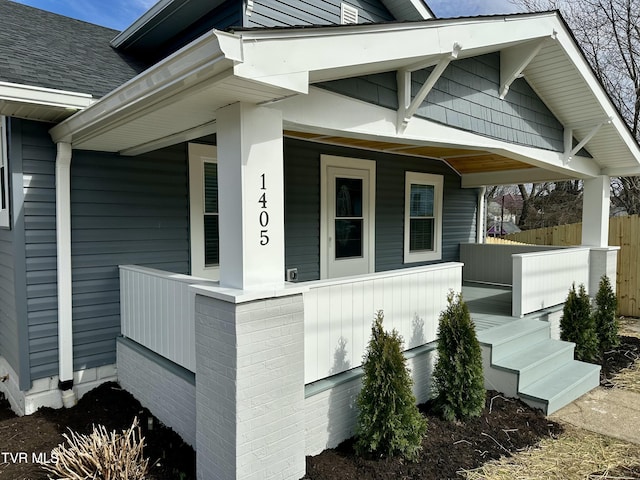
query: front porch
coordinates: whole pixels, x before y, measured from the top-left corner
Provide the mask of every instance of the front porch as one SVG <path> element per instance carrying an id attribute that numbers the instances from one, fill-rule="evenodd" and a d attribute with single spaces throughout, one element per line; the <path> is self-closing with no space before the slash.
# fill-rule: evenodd
<path id="1" fill-rule="evenodd" d="M 196 446 L 201 416 L 197 399 L 216 399 L 213 410 L 229 393 L 228 376 L 234 371 L 239 392 L 229 410 L 257 425 L 256 412 L 272 416 L 283 391 L 289 390 L 294 404 L 289 411 L 298 416 L 288 424 L 305 426 L 297 440 L 304 448 L 304 455 L 313 455 L 351 436 L 355 425 L 354 402 L 361 383 L 361 363 L 368 341 L 374 311 L 384 310 L 386 328 L 395 328 L 404 337 L 407 359 L 415 380 L 414 392 L 421 403 L 430 397 L 430 378 L 435 359 L 438 318 L 450 290 L 461 291 L 470 309 L 482 344 L 486 386 L 523 399 L 549 413 L 598 385 L 598 368 L 573 362 L 573 346 L 557 340 L 561 304 L 572 282 L 589 284 L 589 279 L 603 264 L 592 259 L 600 254 L 587 248 L 544 250 L 532 247 L 514 253 L 514 246 L 462 245 L 461 257 L 473 252 L 466 265 L 453 262 L 332 279 L 287 284 L 280 290 L 247 292 L 219 286 L 219 282 L 137 266 L 120 266 L 122 337 L 118 343 L 118 368 L 121 384 L 151 408 L 159 418 Z M 478 262 L 495 260 L 501 258 L 488 272 L 510 276 L 512 284 L 468 279 L 481 269 Z M 544 275 L 546 289 L 524 289 L 531 264 L 542 273 L 561 269 L 563 274 Z M 533 299 L 542 308 L 519 315 Z M 516 294 L 518 289 L 532 295 Z M 210 424 L 214 431 L 221 426 Z"/>

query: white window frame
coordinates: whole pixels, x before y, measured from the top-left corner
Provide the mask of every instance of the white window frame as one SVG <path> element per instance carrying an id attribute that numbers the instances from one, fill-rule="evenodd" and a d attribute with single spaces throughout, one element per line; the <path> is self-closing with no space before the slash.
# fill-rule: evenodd
<path id="1" fill-rule="evenodd" d="M 0 167 L 4 167 L 1 171 L 3 175 L 2 181 L 5 189 L 0 189 L 0 195 L 3 195 L 4 208 L 2 208 L 2 203 L 0 203 L 0 227 L 6 228 L 10 228 L 10 190 L 8 156 L 8 151 L 7 147 L 8 141 L 6 124 L 7 126 L 6 117 L 0 115 Z"/>
<path id="2" fill-rule="evenodd" d="M 444 177 L 440 175 L 406 171 L 405 176 L 405 202 L 404 225 L 404 263 L 412 263 L 442 260 L 442 225 L 443 183 Z M 425 185 L 434 187 L 434 250 L 422 251 L 410 252 L 410 203 L 411 185 Z"/>
<path id="3" fill-rule="evenodd" d="M 191 275 L 208 279 L 219 280 L 219 266 L 205 266 L 205 257 L 204 200 L 205 195 L 204 176 L 204 163 L 217 163 L 217 147 L 212 145 L 188 143 L 189 170 L 190 226 L 190 245 Z"/>

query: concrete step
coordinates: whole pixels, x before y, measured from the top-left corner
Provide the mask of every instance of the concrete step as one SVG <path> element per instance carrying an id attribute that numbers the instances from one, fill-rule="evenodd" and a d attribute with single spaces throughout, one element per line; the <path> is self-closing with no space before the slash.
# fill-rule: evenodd
<path id="1" fill-rule="evenodd" d="M 541 379 L 519 390 L 519 397 L 528 404 L 535 408 L 539 408 L 548 415 L 556 411 L 599 385 L 599 378 L 600 366 L 573 360 Z"/>
<path id="2" fill-rule="evenodd" d="M 480 343 L 491 347 L 491 363 L 494 364 L 504 357 L 514 355 L 531 346 L 550 338 L 550 327 L 549 323 L 541 320 L 524 318 L 512 321 L 501 326 L 478 332 L 478 339 Z"/>
<path id="3" fill-rule="evenodd" d="M 493 367 L 512 372 L 518 376 L 518 389 L 521 390 L 531 384 L 545 377 L 550 373 L 573 361 L 575 345 L 573 343 L 548 339 L 546 339 L 508 356 L 498 359 L 493 363 Z"/>

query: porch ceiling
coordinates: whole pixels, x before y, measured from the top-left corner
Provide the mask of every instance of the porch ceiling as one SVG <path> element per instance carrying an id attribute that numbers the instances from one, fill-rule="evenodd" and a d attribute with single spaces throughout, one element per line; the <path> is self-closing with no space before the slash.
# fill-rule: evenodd
<path id="1" fill-rule="evenodd" d="M 329 144 L 402 155 L 407 155 L 427 158 L 444 160 L 461 175 L 474 173 L 508 171 L 535 168 L 531 165 L 490 152 L 478 150 L 429 146 L 417 146 L 398 143 L 334 136 L 330 136 L 313 133 L 285 130 L 285 135 L 292 138 L 297 138 Z"/>

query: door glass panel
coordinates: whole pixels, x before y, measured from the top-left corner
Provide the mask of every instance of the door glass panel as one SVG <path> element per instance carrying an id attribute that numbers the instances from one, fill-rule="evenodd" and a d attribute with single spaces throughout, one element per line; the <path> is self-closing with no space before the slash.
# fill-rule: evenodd
<path id="1" fill-rule="evenodd" d="M 335 234 L 336 238 L 335 253 L 336 259 L 340 259 L 356 257 L 362 257 L 363 247 L 362 231 L 363 219 L 335 219 Z"/>
<path id="2" fill-rule="evenodd" d="M 362 217 L 363 179 L 345 178 L 338 177 L 336 179 L 336 214 L 336 218 L 349 217 Z"/>

